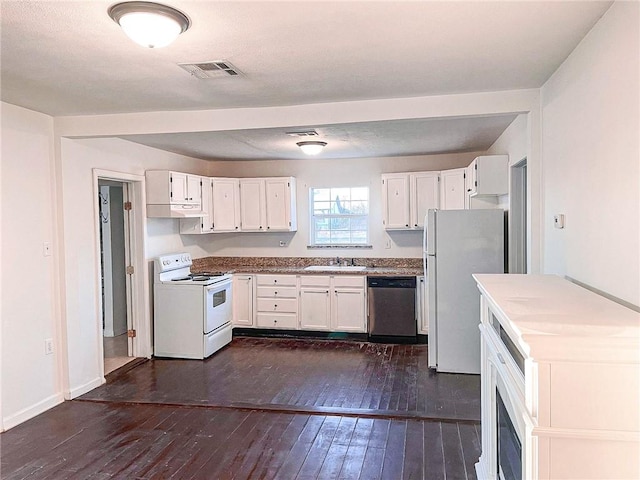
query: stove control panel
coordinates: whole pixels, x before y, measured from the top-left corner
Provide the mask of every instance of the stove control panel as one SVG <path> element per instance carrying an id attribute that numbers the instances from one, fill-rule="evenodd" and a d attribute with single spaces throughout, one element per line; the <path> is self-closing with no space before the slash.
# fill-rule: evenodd
<path id="1" fill-rule="evenodd" d="M 190 254 L 186 253 L 179 253 L 175 254 L 164 255 L 156 258 L 156 264 L 160 272 L 169 271 L 187 267 L 190 267 L 192 264 L 192 260 Z"/>

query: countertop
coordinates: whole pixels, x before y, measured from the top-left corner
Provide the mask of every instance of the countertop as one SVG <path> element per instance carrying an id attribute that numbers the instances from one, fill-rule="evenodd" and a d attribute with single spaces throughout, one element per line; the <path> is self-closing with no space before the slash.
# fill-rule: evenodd
<path id="1" fill-rule="evenodd" d="M 192 270 L 194 273 L 212 271 L 219 271 L 233 273 L 312 275 L 349 275 L 372 276 L 419 276 L 424 274 L 421 258 L 354 258 L 354 264 L 367 267 L 363 270 L 351 271 L 344 271 L 333 268 L 328 264 L 335 258 L 319 257 L 208 257 L 193 260 Z M 305 270 L 306 266 L 326 266 L 327 270 L 313 271 Z M 351 258 L 347 261 L 351 265 Z"/>
<path id="2" fill-rule="evenodd" d="M 489 303 L 491 309 L 512 338 L 522 345 L 534 355 L 543 356 L 553 355 L 554 357 L 578 355 L 594 358 L 605 349 L 617 350 L 622 355 L 624 349 L 638 363 L 640 359 L 640 313 L 623 306 L 560 277 L 553 275 L 506 275 L 476 274 L 474 277 L 483 296 Z"/>

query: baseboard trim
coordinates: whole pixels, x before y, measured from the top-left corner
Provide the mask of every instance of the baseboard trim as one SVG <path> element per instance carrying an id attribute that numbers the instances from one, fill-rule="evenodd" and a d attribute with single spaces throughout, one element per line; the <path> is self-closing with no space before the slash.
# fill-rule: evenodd
<path id="1" fill-rule="evenodd" d="M 67 399 L 73 399 L 85 394 L 107 382 L 104 377 L 99 377 L 83 385 L 71 389 L 68 393 Z"/>
<path id="2" fill-rule="evenodd" d="M 15 414 L 3 418 L 3 423 L 4 431 L 8 430 L 42 413 L 64 402 L 64 398 L 61 393 L 52 395 L 33 405 L 21 410 Z"/>

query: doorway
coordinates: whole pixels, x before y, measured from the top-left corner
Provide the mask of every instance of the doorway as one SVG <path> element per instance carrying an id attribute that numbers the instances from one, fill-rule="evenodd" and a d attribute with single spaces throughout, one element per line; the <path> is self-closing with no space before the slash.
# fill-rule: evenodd
<path id="1" fill-rule="evenodd" d="M 130 244 L 129 212 L 130 206 L 129 183 L 103 179 L 98 179 L 100 249 L 102 316 L 102 329 L 104 374 L 110 373 L 133 360 L 133 348 L 130 333 L 134 331 L 131 312 L 131 285 L 127 272 L 127 267 L 130 263 Z"/>
<path id="2" fill-rule="evenodd" d="M 509 252 L 509 272 L 524 274 L 528 272 L 527 264 L 528 250 L 527 240 L 528 232 L 527 171 L 527 159 L 525 158 L 510 167 L 510 227 L 511 225 Z"/>

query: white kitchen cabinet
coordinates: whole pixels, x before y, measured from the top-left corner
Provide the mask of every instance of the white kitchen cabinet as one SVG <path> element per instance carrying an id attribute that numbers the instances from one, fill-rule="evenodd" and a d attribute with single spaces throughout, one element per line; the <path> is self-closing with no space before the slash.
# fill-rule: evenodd
<path id="1" fill-rule="evenodd" d="M 508 179 L 509 172 L 508 155 L 489 155 L 476 157 L 468 167 L 471 175 L 467 190 L 470 197 L 488 195 L 494 196 L 508 194 L 509 190 Z"/>
<path id="2" fill-rule="evenodd" d="M 264 191 L 265 187 L 264 179 L 258 178 L 244 178 L 239 180 L 240 194 L 240 205 L 241 227 L 242 231 L 263 231 L 266 227 L 265 195 Z"/>
<path id="3" fill-rule="evenodd" d="M 424 229 L 424 218 L 428 209 L 439 208 L 440 199 L 439 180 L 440 172 L 423 172 L 382 174 L 382 180 L 383 226 L 388 230 Z"/>
<path id="4" fill-rule="evenodd" d="M 417 276 L 416 303 L 416 317 L 418 334 L 423 335 L 428 335 L 428 305 L 427 282 L 425 276 Z"/>
<path id="5" fill-rule="evenodd" d="M 366 332 L 366 298 L 364 284 L 364 277 L 361 277 L 362 284 L 362 288 L 356 287 L 345 287 L 334 284 L 332 304 L 332 330 L 343 332 Z"/>
<path id="6" fill-rule="evenodd" d="M 300 276 L 300 325 L 301 329 L 326 331 L 331 329 L 331 303 L 330 288 L 331 279 L 327 276 Z"/>
<path id="7" fill-rule="evenodd" d="M 300 276 L 300 328 L 310 330 L 366 333 L 366 292 L 365 288 L 366 276 L 341 276 L 313 275 L 313 276 Z"/>
<path id="8" fill-rule="evenodd" d="M 279 231 L 293 231 L 297 230 L 295 192 L 296 194 L 295 181 L 294 177 L 274 177 L 270 178 L 244 178 L 239 180 L 240 186 L 241 231 L 274 232 Z"/>
<path id="9" fill-rule="evenodd" d="M 145 174 L 147 217 L 179 217 L 199 215 L 201 208 L 201 176 L 166 170 L 147 170 Z"/>
<path id="10" fill-rule="evenodd" d="M 453 209 L 465 209 L 465 198 L 466 194 L 465 187 L 465 168 L 458 168 L 460 169 L 444 170 L 440 172 L 440 209 L 446 210 Z"/>
<path id="11" fill-rule="evenodd" d="M 234 178 L 223 178 L 213 177 L 212 182 L 213 212 L 213 232 L 231 232 L 240 230 L 240 203 L 239 180 Z"/>
<path id="12" fill-rule="evenodd" d="M 640 479 L 638 456 L 640 449 L 640 359 L 638 355 L 640 332 L 640 314 L 560 277 L 552 275 L 501 275 L 475 274 L 480 292 L 481 332 L 481 437 L 482 453 L 475 469 L 479 479 L 520 478 L 530 480 L 575 479 Z M 503 475 L 506 466 L 519 468 L 511 475 Z M 518 457 L 518 462 L 508 461 Z"/>
<path id="13" fill-rule="evenodd" d="M 294 177 L 274 177 L 264 179 L 266 204 L 265 207 L 267 231 L 297 231 L 296 196 L 296 185 Z"/>
<path id="14" fill-rule="evenodd" d="M 383 222 L 384 228 L 388 230 L 399 229 L 408 229 L 410 226 L 410 209 L 409 205 L 410 199 L 409 178 L 409 174 L 405 173 L 399 173 L 395 174 L 382 174 L 382 192 Z"/>
<path id="15" fill-rule="evenodd" d="M 294 275 L 256 275 L 257 290 L 256 299 L 256 326 L 263 328 L 287 329 L 294 330 L 298 328 L 298 300 L 297 277 Z"/>
<path id="16" fill-rule="evenodd" d="M 254 276 L 250 274 L 233 274 L 233 298 L 232 302 L 233 308 L 233 325 L 240 327 L 254 327 Z"/>
<path id="17" fill-rule="evenodd" d="M 413 228 L 420 229 L 424 229 L 424 220 L 428 210 L 440 208 L 440 190 L 439 186 L 440 176 L 440 172 L 421 172 L 411 173 L 409 177 L 410 191 L 410 205 L 411 224 Z"/>
<path id="18" fill-rule="evenodd" d="M 201 217 L 191 218 L 180 218 L 180 234 L 204 234 L 213 232 L 213 191 L 213 182 L 211 178 L 205 177 L 201 177 L 202 188 L 201 193 Z"/>

